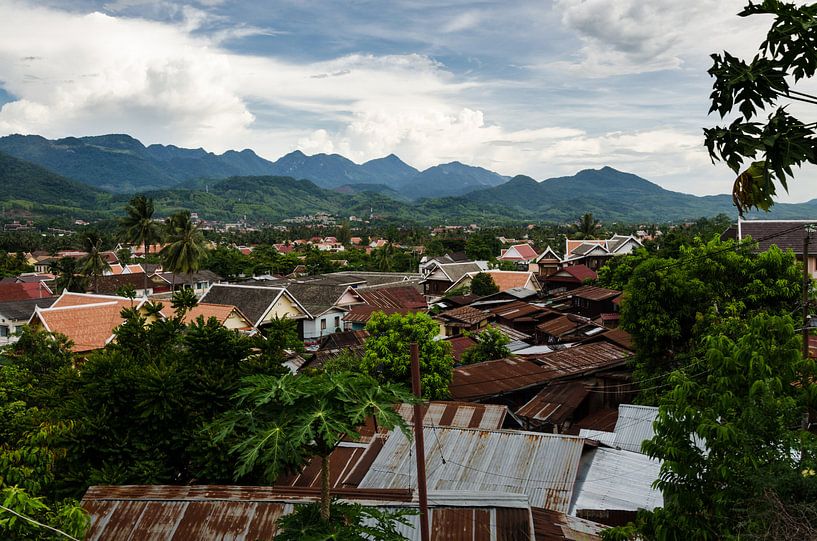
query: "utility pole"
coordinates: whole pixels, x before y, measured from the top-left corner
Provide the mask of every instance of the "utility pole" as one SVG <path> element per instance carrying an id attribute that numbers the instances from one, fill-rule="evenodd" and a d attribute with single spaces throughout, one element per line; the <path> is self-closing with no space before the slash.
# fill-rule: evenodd
<path id="1" fill-rule="evenodd" d="M 429 541 L 429 516 L 427 492 L 423 424 L 423 416 L 422 407 L 419 401 L 415 403 L 413 419 L 416 450 L 417 472 L 420 514 L 421 541 Z M 410 344 L 411 362 L 412 386 L 413 393 L 419 400 L 421 397 L 421 387 L 419 353 L 418 345 L 415 341 Z"/>
<path id="2" fill-rule="evenodd" d="M 802 335 L 803 339 L 802 352 L 803 358 L 807 359 L 809 355 L 809 346 L 808 342 L 809 334 L 809 294 L 810 286 L 809 259 L 809 247 L 811 234 L 814 230 L 813 224 L 807 224 L 804 226 L 805 232 L 803 250 L 803 282 L 802 305 L 803 314 Z"/>

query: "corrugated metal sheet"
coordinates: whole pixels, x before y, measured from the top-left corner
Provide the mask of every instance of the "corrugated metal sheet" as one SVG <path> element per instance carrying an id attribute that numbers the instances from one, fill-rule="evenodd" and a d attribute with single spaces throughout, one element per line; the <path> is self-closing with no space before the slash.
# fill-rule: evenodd
<path id="1" fill-rule="evenodd" d="M 576 437 L 517 431 L 494 431 L 438 428 L 425 428 L 424 434 L 428 484 L 430 490 L 517 492 L 526 494 L 532 506 L 565 512 L 568 508 L 584 440 Z M 414 444 L 398 431 L 393 431 L 381 452 L 360 484 L 361 488 L 405 488 L 416 486 L 416 467 L 412 451 Z"/>
<path id="2" fill-rule="evenodd" d="M 452 396 L 459 400 L 471 400 L 485 398 L 536 386 L 551 381 L 583 375 L 624 365 L 632 353 L 608 342 L 596 342 L 543 354 L 514 357 L 483 362 L 455 368 L 450 389 Z"/>
<path id="3" fill-rule="evenodd" d="M 356 487 L 369 469 L 381 450 L 388 432 L 381 427 L 376 431 L 373 423 L 371 419 L 360 430 L 360 439 L 356 442 L 342 442 L 330 455 L 331 472 L 330 477 L 330 487 Z M 480 404 L 463 402 L 448 402 L 437 401 L 422 405 L 424 426 L 493 429 L 501 429 L 508 411 L 507 407 L 503 405 Z M 316 458 L 308 463 L 300 473 L 279 478 L 277 484 L 283 486 L 316 488 L 320 486 L 320 460 Z M 410 425 L 413 421 L 413 405 L 401 404 L 397 410 Z"/>
<path id="4" fill-rule="evenodd" d="M 616 446 L 630 451 L 641 452 L 641 445 L 643 441 L 652 439 L 654 435 L 653 424 L 658 415 L 658 407 L 625 404 L 619 405 L 619 414 L 615 429 L 616 439 Z"/>
<path id="5" fill-rule="evenodd" d="M 91 487 L 81 503 L 91 516 L 91 527 L 86 537 L 89 541 L 272 541 L 276 533 L 276 520 L 294 509 L 294 505 L 318 499 L 317 491 L 281 490 L 259 487 L 208 486 L 196 487 L 152 486 L 131 486 L 127 487 Z M 444 492 L 429 492 L 431 539 L 437 541 L 529 541 L 533 538 L 533 517 L 526 498 L 519 494 L 471 494 Z M 342 492 L 343 499 L 352 499 L 387 510 L 417 506 L 416 500 L 410 500 L 408 491 L 374 491 L 358 490 Z M 418 515 L 407 517 L 410 524 L 396 528 L 411 541 L 420 539 Z"/>
<path id="6" fill-rule="evenodd" d="M 595 440 L 612 447 L 616 447 L 616 436 L 615 432 L 609 432 L 587 429 L 580 429 L 579 436 L 588 439 Z"/>
<path id="7" fill-rule="evenodd" d="M 535 537 L 535 541 L 600 541 L 602 530 L 607 529 L 606 525 L 544 509 L 532 509 Z"/>
<path id="8" fill-rule="evenodd" d="M 575 410 L 579 407 L 590 392 L 586 385 L 580 382 L 570 382 L 547 386 L 516 412 L 516 416 L 543 423 L 549 423 L 559 425 L 569 419 Z"/>
<path id="9" fill-rule="evenodd" d="M 663 505 L 661 492 L 652 488 L 652 483 L 658 478 L 660 471 L 660 462 L 643 454 L 622 450 L 601 447 L 587 451 L 582 458 L 569 515 L 577 515 L 580 510 L 617 510 L 634 511 L 642 508 L 650 510 Z"/>

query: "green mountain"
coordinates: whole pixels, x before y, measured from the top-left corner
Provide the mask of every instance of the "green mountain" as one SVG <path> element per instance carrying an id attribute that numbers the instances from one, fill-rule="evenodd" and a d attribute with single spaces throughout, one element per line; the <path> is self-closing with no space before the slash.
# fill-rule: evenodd
<path id="1" fill-rule="evenodd" d="M 113 192 L 131 192 L 143 190 L 172 187 L 183 181 L 205 177 L 222 178 L 238 175 L 259 175 L 272 173 L 272 163 L 259 157 L 249 149 L 239 152 L 232 151 L 219 155 L 207 152 L 202 149 L 185 149 L 173 146 L 153 145 L 147 147 L 127 134 L 113 134 L 100 136 L 48 140 L 40 136 L 11 135 L 0 138 L 0 151 L 44 167 L 58 174 Z"/>
<path id="2" fill-rule="evenodd" d="M 73 180 L 62 177 L 32 163 L 21 160 L 0 152 L 0 184 L 3 188 L 0 192 L 0 206 L 5 216 L 15 217 L 32 216 L 54 216 L 84 218 L 98 216 L 111 199 L 110 194 Z"/>
<path id="3" fill-rule="evenodd" d="M 457 196 L 485 188 L 503 185 L 509 178 L 480 167 L 468 166 L 457 161 L 429 168 L 403 181 L 398 187 L 398 191 L 413 199 L 437 197 Z"/>

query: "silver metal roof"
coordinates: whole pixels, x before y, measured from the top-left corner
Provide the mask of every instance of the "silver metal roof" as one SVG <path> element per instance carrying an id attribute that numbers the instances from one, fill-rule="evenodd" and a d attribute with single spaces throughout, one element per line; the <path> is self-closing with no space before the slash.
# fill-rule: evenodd
<path id="1" fill-rule="evenodd" d="M 617 449 L 599 447 L 587 452 L 582 458 L 569 514 L 576 515 L 581 510 L 626 510 L 633 511 L 643 509 L 651 510 L 664 504 L 661 492 L 652 488 L 652 483 L 659 478 L 660 462 L 640 453 Z"/>
<path id="2" fill-rule="evenodd" d="M 616 436 L 615 441 L 615 446 L 627 450 L 637 452 L 641 452 L 641 445 L 643 441 L 652 439 L 654 435 L 653 424 L 658 415 L 658 408 L 656 407 L 627 404 L 621 404 L 619 407 L 619 415 L 614 431 Z"/>
<path id="3" fill-rule="evenodd" d="M 566 512 L 571 498 L 584 440 L 578 437 L 518 431 L 484 430 L 425 427 L 424 433 L 428 486 L 429 490 L 485 491 L 523 493 L 527 495 L 531 506 Z M 360 488 L 416 488 L 416 469 L 413 448 L 414 444 L 399 431 L 393 431 L 373 464 L 359 485 Z"/>
<path id="4" fill-rule="evenodd" d="M 612 447 L 616 447 L 616 434 L 613 432 L 608 432 L 589 429 L 580 429 L 579 436 L 584 438 L 598 441 Z"/>

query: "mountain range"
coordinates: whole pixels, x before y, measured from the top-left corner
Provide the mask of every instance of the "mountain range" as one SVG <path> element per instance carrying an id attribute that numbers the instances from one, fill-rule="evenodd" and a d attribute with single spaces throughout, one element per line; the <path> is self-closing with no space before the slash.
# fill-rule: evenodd
<path id="1" fill-rule="evenodd" d="M 187 149 L 169 145 L 144 145 L 133 137 L 123 134 L 107 135 L 50 140 L 36 135 L 11 135 L 0 138 L 0 152 L 28 161 L 65 176 L 111 192 L 122 193 L 190 186 L 188 181 L 195 181 L 194 186 L 201 185 L 201 179 L 221 179 L 237 176 L 284 176 L 310 180 L 320 187 L 329 189 L 342 188 L 347 192 L 358 193 L 362 191 L 395 192 L 405 199 L 462 195 L 470 191 L 505 183 L 509 178 L 484 169 L 454 162 L 419 171 L 393 155 L 358 164 L 338 154 L 320 154 L 308 156 L 300 151 L 294 151 L 273 162 L 260 157 L 251 150 L 229 151 L 219 155 L 200 149 Z"/>
<path id="2" fill-rule="evenodd" d="M 342 217 L 374 215 L 407 224 L 476 223 L 484 224 L 529 221 L 570 222 L 588 211 L 601 220 L 631 223 L 648 223 L 685 220 L 722 213 L 735 214 L 730 195 L 699 196 L 669 191 L 643 178 L 608 167 L 580 171 L 576 175 L 540 181 L 521 175 L 508 179 L 487 170 L 455 162 L 418 171 L 393 155 L 359 165 L 339 155 L 308 155 L 295 151 L 272 163 L 247 150 L 216 155 L 203 150 L 157 145 L 145 146 L 125 134 L 51 141 L 37 136 L 11 136 L 0 138 L 0 184 L 14 188 L 0 192 L 0 208 L 9 216 L 55 216 L 77 218 L 111 217 L 119 214 L 134 190 L 151 195 L 163 215 L 183 208 L 198 213 L 203 218 L 230 222 L 242 217 L 258 222 L 277 222 L 284 218 L 323 211 Z M 771 212 L 752 216 L 771 218 L 809 218 L 817 215 L 817 199 L 803 204 L 776 204 Z M 14 155 L 5 152 L 12 147 Z"/>

